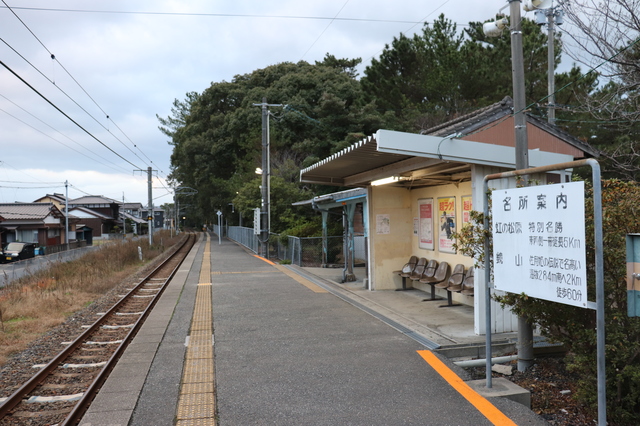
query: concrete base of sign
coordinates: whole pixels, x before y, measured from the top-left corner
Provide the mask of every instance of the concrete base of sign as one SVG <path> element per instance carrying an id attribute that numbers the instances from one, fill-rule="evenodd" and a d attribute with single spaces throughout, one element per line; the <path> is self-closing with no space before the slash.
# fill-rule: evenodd
<path id="1" fill-rule="evenodd" d="M 519 403 L 530 409 L 531 407 L 531 397 L 529 391 L 504 378 L 492 378 L 492 388 L 486 388 L 486 379 L 476 380 L 465 382 L 468 385 L 475 391 L 482 396 L 488 399 L 498 397 L 503 397 Z"/>

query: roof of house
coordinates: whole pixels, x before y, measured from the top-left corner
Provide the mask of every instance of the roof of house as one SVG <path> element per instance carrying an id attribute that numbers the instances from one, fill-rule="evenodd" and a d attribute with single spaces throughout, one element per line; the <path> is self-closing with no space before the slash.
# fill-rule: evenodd
<path id="1" fill-rule="evenodd" d="M 147 221 L 138 217 L 136 217 L 128 213 L 124 212 L 120 212 L 120 216 L 121 218 L 123 217 L 132 221 L 136 223 L 142 224 L 146 224 L 148 222 Z"/>
<path id="2" fill-rule="evenodd" d="M 55 200 L 61 203 L 65 203 L 66 198 L 63 194 L 55 193 L 53 194 L 48 194 L 33 201 L 36 202 L 41 202 L 41 200 L 47 199 L 47 198 Z"/>
<path id="3" fill-rule="evenodd" d="M 74 207 L 69 209 L 69 213 L 71 217 L 72 216 L 79 218 L 97 218 L 107 220 L 113 219 L 112 217 L 105 215 L 89 208 L 83 207 Z"/>
<path id="4" fill-rule="evenodd" d="M 123 208 L 128 209 L 142 209 L 143 207 L 142 203 L 138 202 L 128 202 L 123 204 Z"/>
<path id="5" fill-rule="evenodd" d="M 2 221 L 13 220 L 42 220 L 48 216 L 52 216 L 58 218 L 63 218 L 64 214 L 52 203 L 4 203 L 0 205 L 0 218 Z"/>
<path id="6" fill-rule="evenodd" d="M 123 204 L 119 201 L 103 196 L 89 195 L 74 199 L 69 201 L 69 204 L 75 205 L 92 204 Z"/>
<path id="7" fill-rule="evenodd" d="M 420 134 L 445 137 L 448 136 L 460 138 L 480 130 L 501 120 L 512 116 L 514 112 L 513 101 L 511 97 L 507 96 L 501 100 L 501 101 L 433 127 L 420 132 Z M 582 151 L 592 156 L 599 156 L 598 151 L 589 145 L 558 127 L 527 113 L 525 115 L 528 123 L 536 126 L 548 133 L 556 137 Z"/>

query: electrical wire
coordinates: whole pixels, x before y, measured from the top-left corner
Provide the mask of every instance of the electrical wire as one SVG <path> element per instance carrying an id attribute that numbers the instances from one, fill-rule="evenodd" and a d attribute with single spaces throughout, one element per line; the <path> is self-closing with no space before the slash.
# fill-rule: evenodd
<path id="1" fill-rule="evenodd" d="M 21 123 L 46 137 L 51 139 L 77 153 L 89 159 L 97 162 L 115 171 L 117 171 L 114 167 L 88 155 L 70 146 L 48 134 L 47 134 L 28 123 L 5 110 L 0 107 L 0 111 L 11 117 Z M 0 93 L 0 96 L 9 102 L 46 126 L 60 134 L 94 155 L 94 153 L 88 149 L 51 126 L 42 120 L 35 116 Z M 110 163 L 126 172 L 129 171 L 112 162 Z M 103 159 L 107 162 L 109 160 Z"/>
<path id="2" fill-rule="evenodd" d="M 253 14 L 210 13 L 180 12 L 164 12 L 142 11 L 121 11 L 74 9 L 12 6 L 13 9 L 22 10 L 56 12 L 79 13 L 112 14 L 141 15 L 172 16 L 218 17 L 273 19 L 291 19 L 340 21 L 363 22 L 388 23 L 413 24 L 417 25 L 423 23 L 423 21 L 405 20 L 378 19 L 358 18 L 347 18 L 312 16 L 294 15 L 275 15 Z"/>
<path id="3" fill-rule="evenodd" d="M 60 66 L 66 73 L 104 115 L 130 142 L 142 155 L 146 157 L 149 162 L 153 165 L 153 162 L 129 137 L 113 120 L 110 116 L 85 89 L 79 82 L 64 66 L 47 47 L 27 25 L 4 0 L 1 0 L 5 5 L 22 24 L 34 37 L 50 55 L 51 59 L 59 64 Z M 5 41 L 1 40 L 31 66 L 42 75 L 64 94 L 82 110 L 102 127 L 139 159 L 144 162 L 145 161 L 141 158 L 122 141 L 116 136 L 97 119 L 57 85 L 36 67 Z"/>
<path id="4" fill-rule="evenodd" d="M 43 95 L 36 89 L 25 80 L 12 69 L 2 61 L 0 59 L 0 64 L 39 96 L 53 107 L 70 121 L 92 138 L 98 142 L 114 154 L 129 164 L 136 168 L 141 168 L 136 165 L 125 158 L 103 142 L 87 130 L 74 120 L 51 101 Z"/>
<path id="5" fill-rule="evenodd" d="M 336 14 L 332 20 L 331 20 L 320 34 L 307 50 L 305 52 L 302 56 L 300 60 L 303 60 L 307 53 L 311 50 L 324 34 L 349 2 L 351 0 L 346 0 L 345 2 L 340 9 Z"/>
<path id="6" fill-rule="evenodd" d="M 0 37 L 0 41 L 1 41 L 22 59 L 34 69 L 79 108 L 105 130 L 137 157 L 144 162 L 140 157 L 127 146 L 96 118 L 73 98 L 51 79 L 47 76 L 39 69 L 29 61 L 6 41 Z M 69 75 L 81 88 L 84 92 L 84 88 L 78 84 L 74 77 L 69 74 Z M 105 112 L 106 117 L 115 125 L 115 124 Z M 89 94 L 85 92 L 88 97 L 93 100 Z M 124 132 L 116 125 L 116 126 L 124 135 Z M 65 71 L 67 70 L 58 62 Z M 99 105 L 97 106 L 104 112 Z M 49 50 L 44 47 L 48 52 Z"/>

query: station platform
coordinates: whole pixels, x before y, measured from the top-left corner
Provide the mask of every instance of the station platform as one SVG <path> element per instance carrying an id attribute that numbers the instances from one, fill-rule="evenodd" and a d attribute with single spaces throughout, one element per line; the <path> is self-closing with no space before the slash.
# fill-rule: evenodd
<path id="1" fill-rule="evenodd" d="M 522 404 L 503 398 L 485 398 L 465 383 L 466 373 L 437 352 L 451 348 L 480 348 L 485 338 L 473 334 L 473 315 L 469 307 L 439 308 L 440 302 L 423 302 L 425 294 L 416 290 L 370 292 L 359 282 L 339 285 L 340 269 L 308 268 L 274 264 L 251 253 L 233 242 L 202 235 L 161 297 L 158 304 L 121 359 L 80 424 L 85 426 L 106 425 L 335 425 L 339 424 L 362 425 L 543 425 L 548 424 Z"/>

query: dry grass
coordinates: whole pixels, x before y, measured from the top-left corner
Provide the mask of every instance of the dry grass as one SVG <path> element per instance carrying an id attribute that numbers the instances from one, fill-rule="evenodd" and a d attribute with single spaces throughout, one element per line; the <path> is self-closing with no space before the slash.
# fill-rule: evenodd
<path id="1" fill-rule="evenodd" d="M 52 328 L 62 323 L 71 314 L 85 307 L 116 286 L 126 278 L 151 261 L 176 242 L 179 237 L 170 237 L 168 233 L 159 232 L 154 238 L 155 244 L 150 247 L 147 240 L 113 242 L 74 261 L 55 264 L 34 274 L 11 283 L 0 290 L 0 366 L 4 364 L 10 355 L 24 350 L 30 343 Z M 143 261 L 138 260 L 138 246 L 142 247 Z"/>

